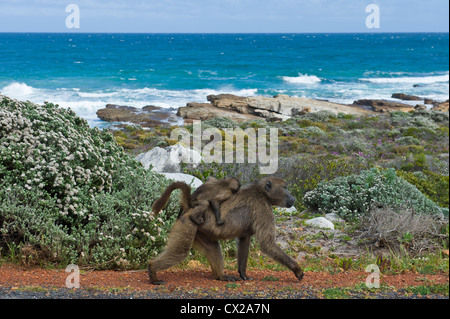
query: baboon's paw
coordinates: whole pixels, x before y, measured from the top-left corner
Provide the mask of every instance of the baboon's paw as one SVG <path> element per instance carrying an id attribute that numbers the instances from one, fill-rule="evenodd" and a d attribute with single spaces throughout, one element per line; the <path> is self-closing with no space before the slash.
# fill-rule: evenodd
<path id="1" fill-rule="evenodd" d="M 240 281 L 243 279 L 241 278 L 236 276 L 224 275 L 223 277 L 218 279 L 218 280 L 223 281 L 227 281 L 231 282 Z"/>

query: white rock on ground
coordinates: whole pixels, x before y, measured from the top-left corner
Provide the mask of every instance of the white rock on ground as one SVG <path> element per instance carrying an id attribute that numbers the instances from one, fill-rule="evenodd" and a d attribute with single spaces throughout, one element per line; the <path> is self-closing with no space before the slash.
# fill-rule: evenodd
<path id="1" fill-rule="evenodd" d="M 334 229 L 334 224 L 330 221 L 324 217 L 318 217 L 306 221 L 305 223 L 308 225 L 324 229 Z"/>
<path id="2" fill-rule="evenodd" d="M 202 185 L 202 181 L 194 176 L 188 174 L 178 173 L 166 173 L 162 172 L 161 174 L 163 174 L 166 178 L 171 180 L 184 182 L 186 183 L 195 189 Z"/>
<path id="3" fill-rule="evenodd" d="M 333 213 L 329 213 L 325 215 L 325 218 L 332 222 L 335 221 L 342 221 L 342 220 L 337 214 Z"/>
<path id="4" fill-rule="evenodd" d="M 135 159 L 143 164 L 144 168 L 148 169 L 151 165 L 153 166 L 152 170 L 156 172 L 162 172 L 177 173 L 181 171 L 180 162 L 189 163 L 193 163 L 195 167 L 195 165 L 201 163 L 201 157 L 200 153 L 196 151 L 189 148 L 184 147 L 178 143 L 165 149 L 158 147 L 153 148 L 147 152 L 137 155 Z"/>

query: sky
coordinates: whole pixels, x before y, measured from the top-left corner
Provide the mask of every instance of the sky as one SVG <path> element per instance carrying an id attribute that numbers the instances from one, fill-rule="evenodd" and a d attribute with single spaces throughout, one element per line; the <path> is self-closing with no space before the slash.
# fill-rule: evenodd
<path id="1" fill-rule="evenodd" d="M 164 33 L 272 33 L 390 32 L 449 32 L 449 5 L 447 0 L 258 0 L 103 0 L 0 0 L 0 32 L 117 32 Z M 366 20 L 374 11 L 366 12 L 366 7 L 373 3 L 379 7 L 379 28 L 367 28 Z M 68 4 L 75 4 L 79 9 L 79 28 L 68 28 L 75 22 L 72 10 L 66 11 Z M 65 23 L 68 18 L 71 23 Z"/>

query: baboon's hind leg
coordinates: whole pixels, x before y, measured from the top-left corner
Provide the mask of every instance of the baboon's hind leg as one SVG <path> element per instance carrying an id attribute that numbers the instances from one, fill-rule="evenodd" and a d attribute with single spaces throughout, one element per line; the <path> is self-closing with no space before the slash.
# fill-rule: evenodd
<path id="1" fill-rule="evenodd" d="M 153 284 L 163 284 L 163 281 L 158 280 L 157 276 L 157 272 L 167 269 L 178 264 L 184 260 L 187 256 L 191 247 L 192 247 L 197 230 L 197 226 L 189 220 L 191 219 L 182 217 L 182 218 L 176 220 L 170 232 L 166 246 L 163 252 L 149 262 L 148 268 L 150 281 Z"/>
<path id="2" fill-rule="evenodd" d="M 211 266 L 213 276 L 216 280 L 220 280 L 233 281 L 240 280 L 240 278 L 231 276 L 224 275 L 223 257 L 221 251 L 220 245 L 218 241 L 211 240 L 207 238 L 207 236 L 199 232 L 197 232 L 194 242 L 193 247 L 199 250 L 207 259 Z"/>

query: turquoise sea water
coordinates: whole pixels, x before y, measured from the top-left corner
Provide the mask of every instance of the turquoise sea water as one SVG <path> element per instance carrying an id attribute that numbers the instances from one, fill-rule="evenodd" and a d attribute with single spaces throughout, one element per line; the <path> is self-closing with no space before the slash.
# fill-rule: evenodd
<path id="1" fill-rule="evenodd" d="M 98 34 L 0 33 L 0 92 L 15 98 L 41 103 L 47 101 L 57 103 L 64 107 L 70 107 L 79 115 L 87 119 L 91 125 L 102 126 L 101 122 L 96 118 L 95 111 L 109 103 L 141 107 L 150 104 L 166 107 L 179 107 L 188 102 L 204 102 L 208 94 L 229 93 L 247 96 L 261 95 L 269 96 L 281 93 L 346 103 L 363 98 L 380 98 L 389 99 L 392 93 L 401 92 L 441 100 L 449 99 L 449 33 L 387 34 Z"/>

